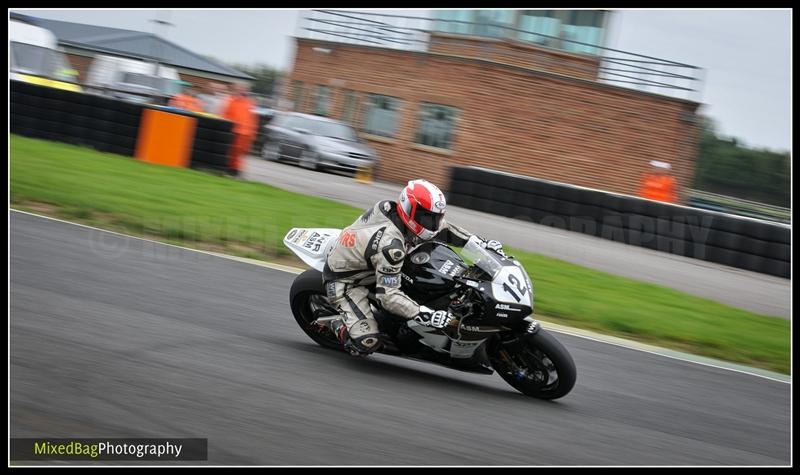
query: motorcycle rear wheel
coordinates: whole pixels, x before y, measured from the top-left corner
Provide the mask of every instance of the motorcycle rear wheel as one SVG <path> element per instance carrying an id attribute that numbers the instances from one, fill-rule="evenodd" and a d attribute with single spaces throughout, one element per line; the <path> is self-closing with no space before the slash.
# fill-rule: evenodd
<path id="1" fill-rule="evenodd" d="M 322 331 L 310 324 L 319 316 L 320 311 L 332 310 L 328 302 L 322 281 L 322 276 L 320 272 L 314 269 L 310 269 L 297 276 L 292 284 L 290 292 L 290 305 L 294 318 L 303 331 L 313 340 L 321 346 L 335 350 L 344 351 L 343 347 L 331 331 Z"/>

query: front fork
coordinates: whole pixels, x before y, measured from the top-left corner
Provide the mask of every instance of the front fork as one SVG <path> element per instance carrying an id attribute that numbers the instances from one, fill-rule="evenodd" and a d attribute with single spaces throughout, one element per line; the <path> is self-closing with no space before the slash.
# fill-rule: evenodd
<path id="1" fill-rule="evenodd" d="M 493 343 L 492 348 L 493 353 L 507 366 L 516 379 L 520 380 L 525 379 L 528 375 L 528 369 L 519 366 L 511 355 L 519 353 L 525 346 L 524 339 L 528 336 L 536 334 L 541 328 L 541 324 L 530 316 L 522 320 L 524 322 L 516 332 L 508 332 L 499 334 Z"/>

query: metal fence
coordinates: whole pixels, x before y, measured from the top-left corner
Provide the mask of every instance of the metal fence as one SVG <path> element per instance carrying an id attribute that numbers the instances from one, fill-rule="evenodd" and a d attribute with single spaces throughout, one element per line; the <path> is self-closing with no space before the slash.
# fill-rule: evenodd
<path id="1" fill-rule="evenodd" d="M 705 191 L 693 189 L 687 190 L 689 205 L 693 207 L 728 213 L 732 214 L 788 224 L 791 224 L 791 208 L 782 207 L 725 195 L 717 194 Z"/>
<path id="2" fill-rule="evenodd" d="M 498 24 L 491 24 L 492 31 L 503 32 L 494 36 L 500 39 L 515 39 L 526 36 L 540 37 L 563 45 L 568 44 L 578 45 L 591 51 L 597 51 L 595 55 L 584 54 L 584 57 L 598 59 L 595 63 L 590 62 L 585 65 L 569 65 L 580 78 L 593 77 L 599 82 L 692 100 L 700 102 L 703 77 L 703 68 L 674 61 L 638 54 L 548 35 L 529 30 Z M 310 10 L 301 15 L 298 24 L 297 37 L 351 44 L 412 51 L 427 52 L 438 37 L 435 33 L 458 31 L 453 25 L 488 26 L 481 23 L 379 13 L 332 10 Z M 470 56 L 491 61 L 496 59 L 498 50 L 489 43 L 478 44 L 464 41 L 458 47 L 469 48 Z M 548 62 L 544 68 L 564 66 L 558 57 L 540 54 L 538 60 Z M 523 51 L 514 53 L 523 61 L 526 54 L 532 56 L 537 53 Z M 545 50 L 562 51 L 542 46 L 536 46 Z M 454 37 L 453 33 L 447 33 L 447 37 Z"/>

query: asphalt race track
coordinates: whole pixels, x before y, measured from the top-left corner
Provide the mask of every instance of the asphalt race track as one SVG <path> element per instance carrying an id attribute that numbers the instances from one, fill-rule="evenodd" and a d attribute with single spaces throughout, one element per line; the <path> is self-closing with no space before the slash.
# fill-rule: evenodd
<path id="1" fill-rule="evenodd" d="M 295 325 L 287 304 L 292 274 L 23 214 L 10 212 L 10 437 L 208 437 L 209 464 L 266 465 L 789 465 L 790 461 L 790 385 L 754 376 L 677 360 L 556 333 L 572 354 L 579 371 L 574 391 L 560 401 L 546 402 L 524 397 L 496 376 L 475 375 L 382 355 L 363 360 L 320 348 Z"/>

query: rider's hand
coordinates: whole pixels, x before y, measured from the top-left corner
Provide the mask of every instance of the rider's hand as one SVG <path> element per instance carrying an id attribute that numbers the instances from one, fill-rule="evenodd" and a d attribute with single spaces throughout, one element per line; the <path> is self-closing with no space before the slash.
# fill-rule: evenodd
<path id="1" fill-rule="evenodd" d="M 506 257 L 505 253 L 504 253 L 502 244 L 498 241 L 494 240 L 484 240 L 483 243 L 485 248 L 490 250 L 494 252 L 503 257 Z"/>
<path id="2" fill-rule="evenodd" d="M 419 315 L 414 318 L 415 321 L 423 325 L 440 329 L 445 327 L 452 321 L 453 317 L 451 312 L 444 310 L 435 311 L 426 307 L 421 306 Z"/>

